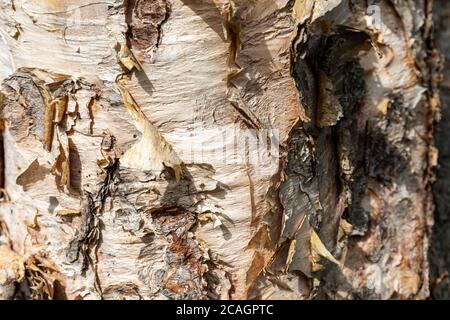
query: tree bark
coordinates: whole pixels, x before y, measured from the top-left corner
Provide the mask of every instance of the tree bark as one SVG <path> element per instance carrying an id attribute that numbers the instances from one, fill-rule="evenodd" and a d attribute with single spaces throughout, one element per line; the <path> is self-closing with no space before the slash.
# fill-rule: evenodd
<path id="1" fill-rule="evenodd" d="M 432 183 L 438 156 L 433 142 L 435 121 L 439 119 L 439 55 L 433 45 L 431 1 L 265 0 L 82 0 L 13 0 L 0 3 L 0 62 L 2 134 L 0 228 L 0 298 L 69 299 L 422 299 L 430 297 L 428 250 L 433 221 Z"/>
<path id="2" fill-rule="evenodd" d="M 436 129 L 436 146 L 439 150 L 439 164 L 436 177 L 438 177 L 433 189 L 435 204 L 435 216 L 430 253 L 431 275 L 431 294 L 434 299 L 450 299 L 450 281 L 449 277 L 450 263 L 449 246 L 450 216 L 450 196 L 449 192 L 450 188 L 450 151 L 447 140 L 450 133 L 450 111 L 449 107 L 450 97 L 450 49 L 448 45 L 450 4 L 446 1 L 435 1 L 434 15 L 435 27 L 436 43 L 445 63 L 441 64 L 443 68 L 440 94 L 441 108 L 440 115 L 441 119 Z"/>

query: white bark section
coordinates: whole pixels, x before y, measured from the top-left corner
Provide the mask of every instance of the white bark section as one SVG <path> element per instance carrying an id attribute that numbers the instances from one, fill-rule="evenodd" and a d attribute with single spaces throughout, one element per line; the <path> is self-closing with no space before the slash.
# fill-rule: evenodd
<path id="1" fill-rule="evenodd" d="M 154 169 L 152 162 L 145 166 L 145 156 L 154 157 L 155 149 L 148 148 L 154 141 L 130 118 L 115 82 L 117 77 L 124 72 L 117 58 L 116 43 L 125 43 L 125 11 L 121 1 L 15 1 L 14 9 L 9 1 L 2 4 L 2 33 L 7 42 L 2 47 L 2 60 L 9 52 L 15 69 L 30 75 L 44 87 L 57 81 L 81 80 L 80 85 L 74 85 L 68 94 L 67 115 L 63 128 L 55 126 L 51 152 L 43 151 L 43 123 L 34 124 L 41 129 L 30 134 L 20 129 L 12 133 L 8 128 L 4 131 L 6 188 L 11 201 L 2 205 L 2 215 L 14 240 L 14 249 L 26 258 L 44 250 L 65 277 L 67 297 L 100 298 L 100 291 L 94 283 L 100 284 L 104 294 L 115 294 L 124 288 L 145 298 L 164 298 L 154 280 L 156 272 L 166 267 L 167 238 L 155 239 L 150 253 L 142 253 L 148 245 L 143 240 L 152 230 L 150 215 L 135 212 L 136 193 L 126 204 L 107 198 L 101 217 L 101 237 L 97 254 L 91 253 L 92 265 L 85 274 L 80 273 L 81 256 L 76 263 L 68 261 L 66 254 L 70 242 L 76 235 L 86 213 L 80 195 L 87 191 L 97 194 L 111 158 L 125 154 L 120 161 L 122 170 Z M 278 170 L 278 164 L 267 173 L 256 170 L 255 163 L 246 164 L 241 144 L 236 152 L 236 129 L 248 130 L 237 109 L 243 108 L 256 123 L 255 129 L 276 128 L 282 146 L 298 116 L 300 106 L 294 82 L 290 75 L 290 46 L 293 27 L 286 1 L 278 1 L 255 7 L 237 3 L 234 8 L 249 24 L 242 27 L 243 50 L 230 57 L 231 40 L 227 30 L 226 12 L 232 9 L 225 3 L 202 3 L 187 4 L 174 0 L 168 20 L 161 27 L 161 38 L 157 48 L 148 48 L 150 55 L 133 49 L 143 71 L 135 71 L 121 82 L 144 115 L 154 126 L 187 166 L 186 173 L 192 177 L 190 196 L 181 197 L 176 206 L 188 206 L 200 221 L 193 236 L 205 258 L 198 259 L 218 264 L 218 273 L 228 274 L 220 283 L 227 288 L 218 292 L 228 298 L 230 287 L 235 287 L 234 298 L 246 298 L 247 271 L 252 266 L 253 249 L 246 249 L 262 216 L 271 210 L 265 198 L 273 176 Z M 144 212 L 165 206 L 160 204 L 166 186 L 163 182 L 130 182 L 135 188 L 123 192 L 149 193 Z M 105 157 L 104 138 L 115 137 L 114 152 Z M 36 218 L 40 231 L 31 236 L 29 225 Z M 17 91 L 24 84 L 6 80 L 9 87 Z M 5 111 L 12 118 L 19 118 L 21 110 L 14 109 Z M 36 122 L 44 121 L 45 115 L 32 114 Z M 1 78 L 11 76 L 10 69 L 3 68 Z M 70 172 L 69 182 L 64 183 L 65 169 Z M 12 26 L 17 26 L 19 34 L 11 36 Z M 159 181 L 159 170 L 152 174 Z M 201 291 L 191 297 L 201 297 Z M 59 160 L 61 168 L 54 168 Z"/>

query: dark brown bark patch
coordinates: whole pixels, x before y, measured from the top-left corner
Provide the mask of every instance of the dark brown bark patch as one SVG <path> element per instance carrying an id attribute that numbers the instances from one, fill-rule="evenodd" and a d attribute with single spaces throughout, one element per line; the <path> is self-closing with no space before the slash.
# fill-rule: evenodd
<path id="1" fill-rule="evenodd" d="M 172 6 L 169 0 L 129 0 L 126 5 L 126 19 L 129 28 L 127 34 L 130 47 L 145 52 L 146 50 L 158 47 L 161 39 L 161 30 L 162 26 L 168 19 L 172 9 Z"/>
<path id="2" fill-rule="evenodd" d="M 450 299 L 450 192 L 450 146 L 449 142 L 450 130 L 450 44 L 449 40 L 450 34 L 450 2 L 443 0 L 438 0 L 434 2 L 434 12 L 435 34 L 437 44 L 445 60 L 440 94 L 441 104 L 441 120 L 436 129 L 436 145 L 439 151 L 439 164 L 437 172 L 437 180 L 433 188 L 435 204 L 434 223 L 430 252 L 431 286 L 431 294 L 434 299 Z"/>

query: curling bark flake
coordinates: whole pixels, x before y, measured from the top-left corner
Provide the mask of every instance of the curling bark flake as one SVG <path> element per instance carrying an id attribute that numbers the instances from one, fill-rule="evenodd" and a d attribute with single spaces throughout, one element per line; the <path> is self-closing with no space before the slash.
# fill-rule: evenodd
<path id="1" fill-rule="evenodd" d="M 437 112 L 435 58 L 423 48 L 429 42 L 431 23 L 429 1 L 380 1 L 368 8 L 367 1 L 323 0 L 200 0 L 18 1 L 1 3 L 0 16 L 0 69 L 4 156 L 4 196 L 0 208 L 0 243 L 7 254 L 0 262 L 0 268 L 15 271 L 0 279 L 0 297 L 92 299 L 199 299 L 426 298 L 429 294 L 427 251 L 432 218 L 431 169 L 434 165 L 433 124 Z M 275 141 L 281 159 L 269 172 L 250 160 L 267 140 Z M 258 139 L 258 143 L 245 143 L 265 130 L 277 135 Z M 29 290 L 12 291 L 13 283 L 27 283 Z M 372 20 L 374 7 L 381 13 Z"/>

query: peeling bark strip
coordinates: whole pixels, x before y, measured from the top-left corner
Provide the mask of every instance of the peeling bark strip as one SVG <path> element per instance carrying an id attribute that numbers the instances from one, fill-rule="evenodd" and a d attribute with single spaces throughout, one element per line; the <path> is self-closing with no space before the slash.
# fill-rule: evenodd
<path id="1" fill-rule="evenodd" d="M 433 145 L 434 123 L 438 116 L 438 57 L 432 42 L 431 1 L 259 0 L 113 0 L 108 2 L 67 0 L 63 1 L 17 1 L 0 3 L 0 109 L 1 113 L 0 188 L 5 189 L 0 208 L 0 298 L 61 299 L 417 299 L 430 297 L 428 252 L 433 206 L 431 188 L 436 157 Z M 255 132 L 274 131 L 280 153 L 279 166 L 268 173 L 248 159 L 267 144 Z M 442 273 L 442 264 L 434 271 L 432 287 L 437 296 L 447 281 Z M 236 146 L 249 131 L 250 144 Z"/>

